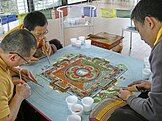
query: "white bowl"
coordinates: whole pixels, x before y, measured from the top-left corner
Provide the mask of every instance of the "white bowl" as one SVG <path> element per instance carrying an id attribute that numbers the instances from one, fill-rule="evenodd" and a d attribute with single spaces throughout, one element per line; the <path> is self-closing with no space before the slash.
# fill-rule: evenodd
<path id="1" fill-rule="evenodd" d="M 71 95 L 66 98 L 66 102 L 68 106 L 69 110 L 70 108 L 70 107 L 76 103 L 77 103 L 78 99 L 76 96 L 72 95 Z"/>
<path id="2" fill-rule="evenodd" d="M 91 111 L 94 100 L 92 97 L 85 97 L 80 101 L 82 102 L 84 111 L 87 112 Z"/>
<path id="3" fill-rule="evenodd" d="M 81 121 L 81 117 L 78 115 L 73 114 L 68 116 L 67 121 Z"/>
<path id="4" fill-rule="evenodd" d="M 72 114 L 79 115 L 81 116 L 83 111 L 83 106 L 80 104 L 76 104 L 72 105 L 70 109 L 72 113 Z"/>

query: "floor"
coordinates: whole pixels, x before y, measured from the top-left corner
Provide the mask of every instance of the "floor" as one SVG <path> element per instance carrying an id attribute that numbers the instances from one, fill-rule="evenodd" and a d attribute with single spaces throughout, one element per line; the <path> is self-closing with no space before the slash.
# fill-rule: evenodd
<path id="1" fill-rule="evenodd" d="M 99 1 L 95 1 L 91 4 L 97 7 L 97 16 L 94 20 L 94 33 L 104 32 L 108 32 L 114 34 L 121 35 L 122 28 L 124 28 L 128 26 L 130 26 L 130 19 L 128 18 L 105 18 L 101 17 L 100 12 L 100 8 L 114 8 L 128 10 L 133 9 L 133 8 L 137 2 L 136 0 L 131 0 L 128 2 L 114 2 L 116 0 L 112 0 L 113 2 L 112 2 L 109 0 L 107 0 L 105 3 L 105 0 L 101 0 Z M 142 60 L 146 57 L 148 57 L 150 53 L 151 49 L 145 42 L 141 40 L 140 35 L 137 33 L 133 33 L 132 46 L 131 52 L 130 49 L 130 33 L 128 32 L 124 32 L 123 47 L 124 47 L 121 54 L 128 56 L 129 56 Z M 82 35 L 87 36 L 88 30 L 84 28 L 73 28 L 69 29 L 66 29 L 65 34 L 65 38 L 67 46 L 70 42 L 69 43 L 70 38 L 75 37 L 81 36 Z"/>
<path id="2" fill-rule="evenodd" d="M 133 44 L 131 51 L 130 56 L 135 58 L 143 60 L 144 58 L 149 56 L 151 51 L 151 49 L 145 42 L 141 40 L 139 35 L 138 34 L 134 34 L 133 37 L 133 42 L 132 46 Z M 125 55 L 129 55 L 129 46 L 130 48 L 129 43 L 129 37 L 128 39 L 129 33 L 127 33 L 123 36 L 125 37 L 123 43 L 124 49 L 123 47 L 122 54 Z"/>
<path id="3" fill-rule="evenodd" d="M 100 8 L 111 8 L 128 9 L 132 9 L 133 7 L 136 3 L 136 1 L 126 2 L 116 2 L 115 4 L 114 0 L 112 0 L 110 3 L 110 0 L 102 0 L 98 1 L 95 1 L 91 4 L 97 7 L 97 11 L 98 15 L 97 16 L 94 20 L 94 33 L 105 32 L 111 33 L 114 34 L 121 35 L 122 28 L 126 27 L 130 25 L 130 19 L 128 18 L 105 18 L 100 16 Z M 130 47 L 130 41 L 129 36 L 130 36 L 129 32 L 124 32 L 123 47 L 122 53 L 121 54 L 128 56 L 129 56 L 142 60 L 146 57 L 148 57 L 150 53 L 151 49 L 148 45 L 141 40 L 139 34 L 135 33 L 133 35 L 133 42 L 131 52 L 131 54 L 129 49 Z M 48 26 L 49 34 L 48 32 L 47 37 L 49 40 L 55 38 L 59 39 L 62 43 L 63 41 L 62 39 L 61 41 L 60 33 L 59 20 L 57 19 L 49 19 L 48 22 L 49 25 Z M 70 38 L 75 37 L 83 36 L 87 36 L 89 31 L 86 27 L 81 27 L 79 28 L 74 28 L 66 29 L 65 31 L 65 35 L 66 45 L 70 44 Z M 15 22 L 10 23 L 10 28 L 11 28 L 15 27 L 18 23 L 17 21 Z M 6 31 L 7 30 L 7 26 L 5 25 L 4 27 Z"/>
<path id="4" fill-rule="evenodd" d="M 133 33 L 132 40 L 132 48 L 130 51 L 130 33 L 127 31 L 124 32 L 123 47 L 124 47 L 121 54 L 125 55 L 129 55 L 129 56 L 142 60 L 146 57 L 148 57 L 150 55 L 151 49 L 143 40 L 141 40 L 139 33 Z M 102 1 L 104 0 L 102 0 L 100 1 L 99 2 L 103 3 L 100 5 L 99 6 L 101 7 L 114 8 L 126 10 L 132 10 L 136 4 L 137 4 L 138 0 L 129 0 L 129 2 L 109 2 L 106 4 L 104 4 L 104 2 L 100 2 Z M 130 20 L 127 18 L 123 18 L 124 22 L 120 22 L 122 21 L 118 19 L 116 19 L 118 23 L 118 27 L 115 28 L 118 28 L 119 26 L 119 29 L 115 29 L 115 31 L 117 31 L 122 28 L 125 28 L 126 26 L 130 26 Z M 124 24 L 124 27 L 119 25 L 122 23 L 123 26 Z M 116 1 L 114 0 L 112 0 L 112 1 Z M 107 0 L 109 1 L 111 1 L 109 0 Z"/>

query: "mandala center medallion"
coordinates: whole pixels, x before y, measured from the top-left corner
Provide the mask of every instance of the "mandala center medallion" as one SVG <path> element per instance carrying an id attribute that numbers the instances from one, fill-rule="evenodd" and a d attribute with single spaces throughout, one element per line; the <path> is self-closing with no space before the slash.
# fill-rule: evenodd
<path id="1" fill-rule="evenodd" d="M 76 73 L 77 75 L 82 77 L 87 75 L 89 72 L 90 71 L 84 68 L 78 68 L 80 69 L 76 70 Z"/>

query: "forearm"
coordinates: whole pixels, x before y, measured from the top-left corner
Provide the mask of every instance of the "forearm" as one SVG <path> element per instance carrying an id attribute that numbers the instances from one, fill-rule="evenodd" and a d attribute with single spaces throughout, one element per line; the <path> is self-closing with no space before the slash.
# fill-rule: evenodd
<path id="1" fill-rule="evenodd" d="M 145 99 L 138 97 L 134 95 L 133 95 L 129 97 L 127 101 L 127 102 L 130 106 L 131 108 L 144 117 L 149 120 L 150 120 L 154 121 L 151 119 L 155 118 L 154 113 L 153 107 L 149 98 Z"/>
<path id="2" fill-rule="evenodd" d="M 0 119 L 0 121 L 14 121 L 16 119 L 18 112 L 20 108 L 21 102 L 22 104 L 23 99 L 16 95 L 12 98 L 12 99 L 9 105 L 10 110 L 10 114 L 9 115 L 2 119 Z"/>

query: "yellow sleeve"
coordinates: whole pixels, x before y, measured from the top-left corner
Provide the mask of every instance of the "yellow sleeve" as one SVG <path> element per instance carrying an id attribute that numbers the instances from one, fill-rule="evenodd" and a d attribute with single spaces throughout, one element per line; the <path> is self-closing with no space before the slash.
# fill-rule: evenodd
<path id="1" fill-rule="evenodd" d="M 4 83 L 0 83 L 0 119 L 4 118 L 5 117 L 10 114 L 9 102 L 7 94 L 7 90 L 5 84 Z"/>

